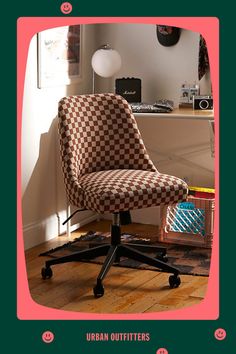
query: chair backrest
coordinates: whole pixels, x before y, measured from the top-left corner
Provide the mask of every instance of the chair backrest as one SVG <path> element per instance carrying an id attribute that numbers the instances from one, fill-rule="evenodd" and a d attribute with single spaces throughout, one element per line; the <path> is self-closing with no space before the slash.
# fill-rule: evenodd
<path id="1" fill-rule="evenodd" d="M 134 117 L 127 101 L 120 96 L 113 94 L 91 94 L 87 95 L 73 96 L 66 97 L 60 100 L 58 113 L 60 142 L 64 176 L 67 184 L 69 179 L 76 180 L 82 175 L 96 171 L 118 169 L 139 169 L 143 170 L 156 171 L 156 169 L 149 157 L 147 153 L 142 140 Z"/>

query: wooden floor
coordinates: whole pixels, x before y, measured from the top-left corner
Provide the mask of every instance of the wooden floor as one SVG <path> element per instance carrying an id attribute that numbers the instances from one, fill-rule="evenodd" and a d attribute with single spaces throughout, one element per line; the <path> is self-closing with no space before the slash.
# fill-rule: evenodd
<path id="1" fill-rule="evenodd" d="M 38 257 L 39 253 L 62 244 L 68 241 L 67 236 L 61 236 L 26 251 L 26 260 L 30 292 L 33 299 L 38 303 L 45 306 L 70 311 L 74 311 L 96 313 L 137 313 L 156 312 L 182 308 L 197 304 L 203 299 L 207 287 L 208 277 L 182 275 L 180 288 L 174 289 L 170 289 L 168 285 L 168 274 L 155 271 L 144 270 L 116 267 L 112 267 L 104 281 L 105 295 L 101 298 L 95 300 L 92 289 L 95 284 L 97 276 L 101 266 L 89 263 L 70 263 L 53 267 L 54 276 L 48 280 L 41 280 L 41 269 L 47 257 Z M 127 232 L 138 233 L 147 237 L 155 237 L 158 231 L 157 227 L 149 225 L 134 224 L 126 226 L 122 226 L 122 231 Z M 94 222 L 83 227 L 78 231 L 73 233 L 71 239 L 85 233 L 90 230 L 103 231 L 108 231 L 110 222 L 104 221 Z"/>

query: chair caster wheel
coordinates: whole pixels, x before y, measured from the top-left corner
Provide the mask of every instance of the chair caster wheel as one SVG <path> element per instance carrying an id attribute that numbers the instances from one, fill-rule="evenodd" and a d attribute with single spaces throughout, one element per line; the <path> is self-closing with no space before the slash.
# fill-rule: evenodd
<path id="1" fill-rule="evenodd" d="M 170 288 L 178 288 L 181 283 L 181 280 L 179 276 L 177 275 L 171 275 L 169 278 L 169 282 Z"/>
<path id="2" fill-rule="evenodd" d="M 95 298 L 99 298 L 103 296 L 104 294 L 104 288 L 102 284 L 101 283 L 97 283 L 96 286 L 94 286 L 93 290 Z"/>
<path id="3" fill-rule="evenodd" d="M 53 273 L 51 268 L 49 267 L 43 267 L 41 271 L 42 278 L 45 280 L 46 279 L 50 279 L 52 277 Z"/>

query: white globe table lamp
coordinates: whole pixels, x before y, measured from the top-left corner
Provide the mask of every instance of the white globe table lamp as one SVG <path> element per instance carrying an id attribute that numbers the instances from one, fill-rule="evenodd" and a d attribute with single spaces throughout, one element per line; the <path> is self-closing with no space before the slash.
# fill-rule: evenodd
<path id="1" fill-rule="evenodd" d="M 93 54 L 92 58 L 91 63 L 93 70 L 93 94 L 95 91 L 95 77 L 94 73 L 95 73 L 100 76 L 106 78 L 112 77 L 116 72 L 118 72 L 121 66 L 121 58 L 119 53 L 108 45 L 103 45 Z"/>

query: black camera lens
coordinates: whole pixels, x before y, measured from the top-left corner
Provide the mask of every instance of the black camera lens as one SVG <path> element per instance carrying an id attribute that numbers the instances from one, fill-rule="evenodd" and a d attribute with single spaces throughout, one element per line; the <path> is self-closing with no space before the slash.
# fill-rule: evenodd
<path id="1" fill-rule="evenodd" d="M 206 100 L 201 100 L 199 103 L 199 107 L 203 110 L 208 108 L 209 106 L 209 102 Z"/>

